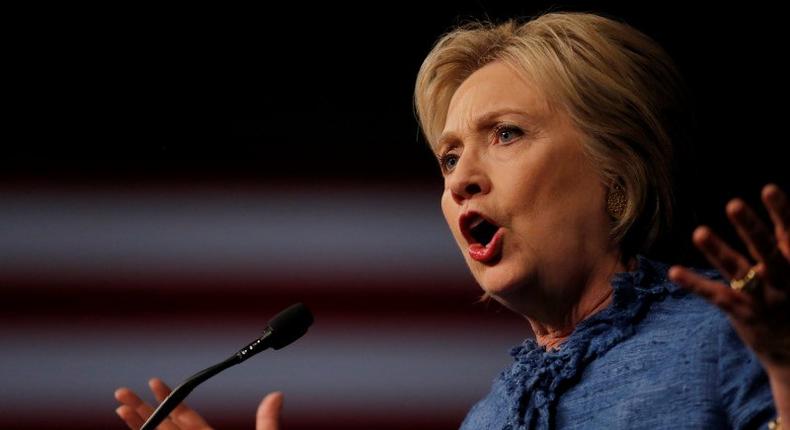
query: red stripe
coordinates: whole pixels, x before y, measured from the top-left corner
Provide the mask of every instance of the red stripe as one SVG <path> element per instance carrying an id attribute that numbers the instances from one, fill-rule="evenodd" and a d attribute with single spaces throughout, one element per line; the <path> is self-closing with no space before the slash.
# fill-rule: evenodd
<path id="1" fill-rule="evenodd" d="M 226 321 L 251 320 L 259 322 L 296 302 L 304 302 L 319 319 L 348 320 L 373 320 L 415 318 L 445 320 L 485 320 L 498 319 L 513 320 L 519 318 L 495 302 L 476 303 L 480 295 L 479 288 L 473 285 L 411 284 L 407 286 L 380 284 L 372 285 L 366 290 L 360 286 L 336 285 L 329 283 L 319 289 L 297 285 L 280 285 L 274 289 L 264 290 L 250 286 L 213 287 L 199 286 L 190 291 L 189 286 L 151 285 L 137 289 L 92 285 L 69 285 L 3 288 L 4 299 L 0 307 L 0 318 L 4 323 L 43 324 L 82 321 L 92 323 L 144 318 L 148 321 L 159 319 L 188 321 L 221 318 Z"/>
<path id="2" fill-rule="evenodd" d="M 458 429 L 466 411 L 461 409 L 456 413 L 441 412 L 429 417 L 416 416 L 408 411 L 399 411 L 397 405 L 393 405 L 392 412 L 385 414 L 326 414 L 314 415 L 285 410 L 281 427 L 290 430 L 371 430 L 445 430 Z M 101 430 L 126 428 L 122 420 L 116 417 L 113 410 L 101 411 L 94 410 L 84 412 L 94 415 L 94 417 L 79 416 L 79 412 L 67 415 L 51 415 L 44 417 L 40 414 L 32 415 L 18 415 L 12 412 L 0 418 L 0 428 L 20 430 Z M 241 412 L 235 411 L 222 417 L 206 417 L 214 428 L 226 430 L 249 430 L 254 428 L 255 410 Z M 39 405 L 44 411 L 47 405 Z"/>

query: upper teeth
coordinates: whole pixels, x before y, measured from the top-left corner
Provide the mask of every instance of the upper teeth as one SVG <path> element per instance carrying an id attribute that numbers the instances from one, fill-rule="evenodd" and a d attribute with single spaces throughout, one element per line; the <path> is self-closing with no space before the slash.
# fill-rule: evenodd
<path id="1" fill-rule="evenodd" d="M 480 217 L 479 217 L 470 223 L 469 228 L 472 229 L 476 228 L 479 225 L 483 222 L 484 222 L 484 219 Z"/>

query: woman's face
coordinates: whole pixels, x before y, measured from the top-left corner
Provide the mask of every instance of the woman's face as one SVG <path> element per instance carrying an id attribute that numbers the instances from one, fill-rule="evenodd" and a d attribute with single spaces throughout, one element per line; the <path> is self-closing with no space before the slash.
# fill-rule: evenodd
<path id="1" fill-rule="evenodd" d="M 604 204 L 606 187 L 583 153 L 581 142 L 584 137 L 564 112 L 550 109 L 547 101 L 536 87 L 504 63 L 496 62 L 481 68 L 464 81 L 452 97 L 444 129 L 436 147 L 445 181 L 442 203 L 443 213 L 473 275 L 485 291 L 510 308 L 523 313 L 531 312 L 535 306 L 560 301 L 572 301 L 590 281 L 589 276 L 606 261 L 610 263 L 613 252 L 608 236 L 609 221 Z"/>

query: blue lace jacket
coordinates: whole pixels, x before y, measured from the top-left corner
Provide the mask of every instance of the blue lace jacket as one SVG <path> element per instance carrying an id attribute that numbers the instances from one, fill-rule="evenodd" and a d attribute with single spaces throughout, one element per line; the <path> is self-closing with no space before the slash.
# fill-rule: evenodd
<path id="1" fill-rule="evenodd" d="M 515 362 L 496 378 L 490 392 L 470 410 L 461 426 L 461 430 L 503 429 L 507 430 L 526 429 L 748 429 L 765 428 L 775 413 L 767 377 L 751 352 L 742 343 L 721 311 L 666 279 L 668 265 L 639 256 L 637 271 L 616 274 L 612 282 L 614 290 L 612 303 L 604 310 L 583 321 L 559 349 L 547 352 L 531 339 L 510 350 Z M 713 278 L 720 275 L 708 270 L 704 275 Z"/>

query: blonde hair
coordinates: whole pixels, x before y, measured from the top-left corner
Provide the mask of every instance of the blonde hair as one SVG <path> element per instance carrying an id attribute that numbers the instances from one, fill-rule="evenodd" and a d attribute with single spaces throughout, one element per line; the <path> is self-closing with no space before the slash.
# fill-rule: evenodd
<path id="1" fill-rule="evenodd" d="M 440 38 L 424 61 L 418 74 L 415 91 L 415 107 L 424 136 L 433 148 L 444 126 L 450 100 L 461 83 L 477 70 L 491 62 L 500 61 L 514 67 L 542 89 L 552 108 L 563 109 L 587 138 L 582 144 L 586 154 L 597 168 L 601 176 L 612 188 L 619 185 L 625 193 L 627 201 L 624 213 L 612 222 L 611 236 L 620 246 L 625 258 L 640 252 L 647 252 L 656 239 L 671 227 L 674 202 L 672 190 L 673 158 L 672 142 L 687 138 L 685 85 L 672 61 L 662 48 L 650 38 L 627 24 L 595 14 L 565 12 L 545 14 L 525 22 L 512 20 L 499 24 L 477 22 L 461 26 Z"/>

